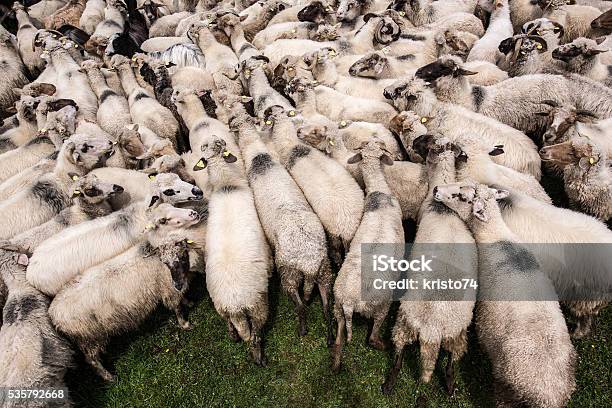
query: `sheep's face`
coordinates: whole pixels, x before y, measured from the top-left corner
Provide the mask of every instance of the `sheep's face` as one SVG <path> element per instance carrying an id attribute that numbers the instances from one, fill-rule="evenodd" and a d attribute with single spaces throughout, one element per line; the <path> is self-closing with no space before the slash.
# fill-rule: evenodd
<path id="1" fill-rule="evenodd" d="M 462 32 L 454 30 L 447 30 L 438 37 L 437 37 L 436 41 L 440 47 L 439 55 L 449 54 L 458 56 L 465 59 L 476 41 L 478 41 L 479 37 L 473 34 L 466 32 Z"/>
<path id="2" fill-rule="evenodd" d="M 591 60 L 601 53 L 608 51 L 609 50 L 599 46 L 597 41 L 585 38 L 579 38 L 570 43 L 562 45 L 552 51 L 552 57 L 567 63 L 574 62 L 578 63 Z"/>
<path id="3" fill-rule="evenodd" d="M 76 128 L 76 122 L 77 110 L 72 106 L 67 106 L 57 111 L 51 112 L 47 114 L 45 127 L 39 130 L 39 133 L 48 135 L 57 148 L 60 149 L 64 141 L 69 135 L 73 134 Z"/>
<path id="4" fill-rule="evenodd" d="M 290 4 L 281 0 L 269 0 L 262 5 L 264 8 L 266 13 L 266 17 L 271 19 L 273 16 L 290 7 Z"/>
<path id="5" fill-rule="evenodd" d="M 324 22 L 328 15 L 334 13 L 333 7 L 324 5 L 320 0 L 314 0 L 309 4 L 298 12 L 297 16 L 299 21 L 306 22 L 310 22 L 318 24 Z"/>
<path id="6" fill-rule="evenodd" d="M 324 125 L 305 125 L 298 128 L 297 133 L 298 138 L 304 142 L 323 152 L 330 154 L 333 149 L 336 145 L 336 139 L 333 134 L 329 131 L 328 127 Z"/>
<path id="7" fill-rule="evenodd" d="M 17 114 L 18 120 L 26 122 L 34 122 L 36 119 L 36 110 L 40 102 L 40 98 L 35 98 L 27 95 L 23 95 L 20 100 L 16 104 Z"/>
<path id="8" fill-rule="evenodd" d="M 543 161 L 551 161 L 559 165 L 577 167 L 585 172 L 599 165 L 604 161 L 605 157 L 600 147 L 590 140 L 583 137 L 577 137 L 565 142 L 544 147 L 540 151 L 540 156 Z"/>
<path id="9" fill-rule="evenodd" d="M 115 143 L 106 137 L 98 135 L 74 134 L 64 142 L 64 146 L 66 154 L 71 162 L 88 170 L 92 169 L 104 163 L 106 159 L 114 153 L 114 147 Z"/>
<path id="10" fill-rule="evenodd" d="M 81 63 L 81 68 L 86 71 L 95 70 L 102 68 L 103 64 L 102 62 L 96 61 L 92 59 L 87 59 Z"/>
<path id="11" fill-rule="evenodd" d="M 338 55 L 336 50 L 330 47 L 324 47 L 314 52 L 308 53 L 303 56 L 303 61 L 307 67 L 312 73 L 315 78 L 318 77 L 322 70 L 324 70 L 327 64 L 333 64 L 333 59 Z"/>
<path id="12" fill-rule="evenodd" d="M 314 88 L 312 81 L 308 81 L 304 79 L 300 78 L 295 78 L 288 83 L 285 88 L 285 93 L 297 102 L 303 99 L 307 92 L 308 92 Z"/>
<path id="13" fill-rule="evenodd" d="M 379 161 L 386 165 L 393 165 L 392 155 L 388 150 L 384 142 L 376 136 L 372 136 L 369 140 L 362 143 L 356 150 L 356 154 L 347 160 L 347 164 L 354 164 L 363 161 L 366 163 L 371 163 L 375 161 Z"/>
<path id="14" fill-rule="evenodd" d="M 359 59 L 350 67 L 348 71 L 351 76 L 370 78 L 374 78 L 375 79 L 380 77 L 388 66 L 388 59 L 382 52 L 374 52 Z"/>
<path id="15" fill-rule="evenodd" d="M 419 78 L 412 78 L 410 79 L 402 79 L 389 86 L 384 89 L 383 94 L 387 100 L 391 100 L 394 106 L 400 111 L 404 111 L 413 110 L 426 96 L 426 92 L 431 92 L 427 87 L 429 83 Z"/>
<path id="16" fill-rule="evenodd" d="M 237 162 L 237 157 L 231 152 L 227 148 L 225 140 L 218 138 L 214 138 L 209 142 L 201 145 L 201 150 L 203 155 L 199 161 L 195 165 L 193 169 L 195 171 L 203 170 L 205 168 L 210 164 L 215 164 L 224 162 L 229 164 Z"/>
<path id="17" fill-rule="evenodd" d="M 101 55 L 99 56 L 105 55 L 105 50 L 109 43 L 109 38 L 102 36 L 96 35 L 91 37 L 85 44 L 84 47 L 86 51 L 92 54 L 97 55 Z"/>
<path id="18" fill-rule="evenodd" d="M 602 14 L 597 18 L 591 22 L 591 28 L 596 29 L 602 29 L 611 30 L 612 28 L 612 13 L 608 11 Z"/>
<path id="19" fill-rule="evenodd" d="M 203 193 L 201 189 L 194 185 L 184 181 L 175 173 L 160 173 L 149 177 L 153 179 L 153 188 L 156 193 L 153 196 L 151 205 L 160 200 L 163 202 L 172 204 L 190 201 L 197 201 L 203 199 Z"/>
<path id="20" fill-rule="evenodd" d="M 402 111 L 390 121 L 389 129 L 397 135 L 398 135 L 404 147 L 408 153 L 410 160 L 416 162 L 422 162 L 422 157 L 415 152 L 412 147 L 413 141 L 418 137 L 426 134 L 428 130 L 425 125 L 431 119 L 426 117 L 422 117 L 411 111 Z"/>
<path id="21" fill-rule="evenodd" d="M 110 60 L 110 64 L 111 68 L 116 69 L 117 69 L 124 66 L 130 66 L 132 61 L 123 55 L 117 54 L 112 56 Z"/>
<path id="22" fill-rule="evenodd" d="M 242 22 L 249 16 L 246 15 L 240 16 L 236 13 L 232 11 L 218 11 L 216 14 L 216 19 L 217 27 L 224 32 L 224 34 L 230 37 L 235 29 L 235 27 L 240 26 Z"/>
<path id="23" fill-rule="evenodd" d="M 374 34 L 373 45 L 381 44 L 382 45 L 386 45 L 398 40 L 401 34 L 401 26 L 395 21 L 393 17 L 389 16 L 374 17 L 368 18 L 369 14 L 363 17 L 367 24 L 376 24 Z"/>
<path id="24" fill-rule="evenodd" d="M 483 222 L 488 222 L 492 209 L 497 205 L 496 201 L 505 198 L 509 195 L 508 191 L 489 188 L 488 186 L 467 181 L 466 182 L 435 186 L 433 190 L 433 199 L 438 202 L 442 203 L 455 212 L 463 221 L 469 221 L 475 218 Z"/>
<path id="25" fill-rule="evenodd" d="M 455 162 L 463 162 L 467 161 L 468 156 L 461 148 L 442 135 L 435 135 L 427 134 L 414 138 L 412 145 L 412 150 L 417 154 L 429 165 L 433 165 L 443 160 L 453 159 L 454 157 Z"/>
<path id="26" fill-rule="evenodd" d="M 548 119 L 547 129 L 543 136 L 544 145 L 548 145 L 568 138 L 568 132 L 577 122 L 592 123 L 599 119 L 595 113 L 585 110 L 579 110 L 572 106 L 566 105 L 559 106 L 551 101 L 545 101 L 542 103 L 550 109 L 547 111 L 537 113 L 542 116 L 546 116 Z"/>
<path id="27" fill-rule="evenodd" d="M 524 24 L 522 28 L 522 33 L 530 35 L 537 35 L 544 38 L 554 38 L 558 40 L 562 37 L 564 33 L 564 29 L 562 25 L 549 19 L 545 18 L 540 18 L 531 21 Z"/>
<path id="28" fill-rule="evenodd" d="M 305 78 L 312 79 L 312 75 L 302 57 L 298 56 L 285 56 L 280 62 L 274 70 L 273 77 L 273 86 L 276 89 L 280 89 L 295 78 Z"/>
<path id="29" fill-rule="evenodd" d="M 81 177 L 74 183 L 73 190 L 73 197 L 77 198 L 81 201 L 88 204 L 98 204 L 117 194 L 121 194 L 124 190 L 122 186 L 110 183 L 104 182 L 91 173 Z"/>
<path id="30" fill-rule="evenodd" d="M 50 96 L 54 95 L 56 91 L 56 87 L 52 84 L 46 83 L 30 83 L 23 87 L 19 93 L 23 95 L 28 95 L 34 97 L 42 96 L 45 95 Z"/>
<path id="31" fill-rule="evenodd" d="M 502 0 L 478 0 L 477 5 L 477 7 L 481 8 L 483 10 L 488 13 L 492 13 L 496 8 L 500 8 L 503 7 L 504 3 Z"/>
<path id="32" fill-rule="evenodd" d="M 343 22 L 352 22 L 358 17 L 362 14 L 362 6 L 366 4 L 366 1 L 352 0 L 341 0 L 338 6 L 337 13 L 336 11 L 337 20 Z"/>
<path id="33" fill-rule="evenodd" d="M 462 62 L 458 57 L 452 56 L 443 56 L 437 60 L 420 68 L 416 71 L 415 76 L 429 82 L 437 81 L 439 79 L 443 77 L 450 77 L 454 78 L 477 74 L 477 72 L 473 72 L 466 69 L 462 68 Z"/>
<path id="34" fill-rule="evenodd" d="M 153 234 L 164 235 L 179 229 L 188 228 L 198 223 L 199 221 L 199 217 L 196 211 L 184 208 L 178 208 L 167 203 L 163 203 L 147 211 L 147 219 L 148 223 L 146 227 L 146 233 Z"/>
<path id="35" fill-rule="evenodd" d="M 539 54 L 545 53 L 548 49 L 546 41 L 541 36 L 527 35 L 519 35 L 503 40 L 499 46 L 499 51 L 506 55 L 512 53 L 510 64 L 520 66 L 539 59 Z"/>
<path id="36" fill-rule="evenodd" d="M 171 101 L 178 106 L 182 104 L 188 103 L 190 99 L 194 99 L 197 98 L 196 91 L 192 89 L 188 88 L 182 88 L 174 90 L 171 97 Z"/>
<path id="37" fill-rule="evenodd" d="M 183 159 L 175 153 L 173 154 L 166 154 L 154 160 L 154 161 L 148 169 L 144 170 L 150 177 L 154 177 L 160 173 L 173 173 L 179 176 L 185 182 L 195 185 L 195 179 L 186 171 L 185 167 L 186 165 Z"/>

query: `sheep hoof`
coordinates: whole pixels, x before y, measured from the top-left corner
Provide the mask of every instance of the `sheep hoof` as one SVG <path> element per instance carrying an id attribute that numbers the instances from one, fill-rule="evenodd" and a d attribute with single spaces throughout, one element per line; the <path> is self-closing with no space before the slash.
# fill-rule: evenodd
<path id="1" fill-rule="evenodd" d="M 388 344 L 384 341 L 381 339 L 369 339 L 368 344 L 373 348 L 377 350 L 384 351 L 390 349 L 389 344 Z"/>
<path id="2" fill-rule="evenodd" d="M 298 333 L 300 337 L 306 336 L 308 334 L 308 330 L 305 325 L 300 324 L 299 328 L 298 329 Z"/>
<path id="3" fill-rule="evenodd" d="M 193 329 L 193 327 L 190 322 L 186 321 L 182 322 L 179 322 L 179 326 L 182 330 L 189 331 Z"/>
<path id="4" fill-rule="evenodd" d="M 332 334 L 328 334 L 326 342 L 327 342 L 327 347 L 330 348 L 334 346 L 335 342 L 334 336 Z"/>
<path id="5" fill-rule="evenodd" d="M 392 395 L 394 392 L 394 384 L 392 384 L 386 381 L 386 382 L 381 385 L 381 392 L 384 394 L 382 395 L 388 396 Z"/>

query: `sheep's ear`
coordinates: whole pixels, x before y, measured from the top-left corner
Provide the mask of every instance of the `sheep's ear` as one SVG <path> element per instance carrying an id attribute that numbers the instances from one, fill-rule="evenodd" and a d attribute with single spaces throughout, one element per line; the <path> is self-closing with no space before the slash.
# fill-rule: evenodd
<path id="1" fill-rule="evenodd" d="M 364 15 L 363 19 L 366 24 L 372 17 L 377 17 L 377 14 L 373 13 L 368 13 Z"/>
<path id="2" fill-rule="evenodd" d="M 46 83 L 38 83 L 34 89 L 41 94 L 44 94 L 50 96 L 54 95 L 56 91 L 56 87 L 52 84 Z"/>
<path id="3" fill-rule="evenodd" d="M 557 22 L 552 22 L 554 26 L 553 32 L 556 34 L 557 34 L 558 38 L 559 38 L 563 37 L 564 33 L 564 29 L 563 25 L 562 25 Z"/>
<path id="4" fill-rule="evenodd" d="M 6 108 L 5 107 L 4 112 L 7 113 L 12 114 L 16 114 L 17 112 L 17 110 L 15 106 L 10 106 Z"/>
<path id="5" fill-rule="evenodd" d="M 491 189 L 492 191 L 493 196 L 495 199 L 496 200 L 501 200 L 507 198 L 509 195 L 509 191 L 500 189 Z"/>
<path id="6" fill-rule="evenodd" d="M 459 67 L 458 67 L 455 72 L 456 75 L 462 76 L 466 76 L 477 75 L 478 73 L 478 72 L 466 70 L 466 69 Z"/>
<path id="7" fill-rule="evenodd" d="M 393 165 L 394 161 L 393 160 L 389 155 L 385 154 L 384 153 L 381 157 L 381 162 L 386 165 L 390 166 Z"/>
<path id="8" fill-rule="evenodd" d="M 19 254 L 17 258 L 17 264 L 24 266 L 28 266 L 29 264 L 29 259 L 27 255 L 25 254 Z"/>
<path id="9" fill-rule="evenodd" d="M 504 145 L 496 145 L 493 150 L 492 149 L 489 153 L 490 156 L 495 156 L 500 155 L 504 153 L 503 146 Z"/>
<path id="10" fill-rule="evenodd" d="M 354 164 L 360 162 L 363 158 L 361 153 L 359 153 L 349 158 L 347 161 L 348 164 Z"/>
<path id="11" fill-rule="evenodd" d="M 604 36 L 601 37 L 597 37 L 595 40 L 598 46 L 599 45 L 600 45 L 608 38 Z"/>
<path id="12" fill-rule="evenodd" d="M 609 51 L 608 49 L 596 48 L 594 48 L 589 50 L 584 54 L 588 56 L 593 56 Z"/>
<path id="13" fill-rule="evenodd" d="M 475 198 L 473 202 L 473 206 L 472 211 L 473 215 L 478 219 L 484 222 L 488 221 L 488 217 L 485 213 L 485 205 L 484 201 L 480 198 Z"/>
<path id="14" fill-rule="evenodd" d="M 531 38 L 539 44 L 539 48 L 538 46 L 536 46 L 537 50 L 539 53 L 543 53 L 547 51 L 548 50 L 548 46 L 546 41 L 542 38 L 538 36 L 535 36 Z"/>
<path id="15" fill-rule="evenodd" d="M 510 37 L 500 42 L 499 46 L 498 47 L 499 51 L 505 55 L 509 53 L 514 48 L 515 42 L 514 38 Z"/>
<path id="16" fill-rule="evenodd" d="M 153 195 L 151 198 L 151 200 L 148 207 L 150 208 L 154 206 L 155 204 L 159 202 L 160 198 L 161 197 L 157 195 Z"/>
<path id="17" fill-rule="evenodd" d="M 248 17 L 248 15 L 242 15 L 244 16 L 240 16 L 240 20 L 241 22 L 245 21 Z M 282 10 L 281 8 L 280 10 Z"/>
<path id="18" fill-rule="evenodd" d="M 583 110 L 579 109 L 580 110 L 576 110 L 576 117 L 578 121 L 583 122 L 591 122 L 599 120 L 599 115 L 591 111 L 587 110 Z"/>
<path id="19" fill-rule="evenodd" d="M 202 157 L 194 166 L 193 169 L 193 171 L 199 171 L 204 169 L 207 167 L 207 163 L 206 159 Z"/>
<path id="20" fill-rule="evenodd" d="M 72 142 L 67 142 L 65 148 L 65 153 L 66 153 L 68 157 L 73 163 L 74 165 L 75 156 L 74 152 L 76 147 L 74 143 Z"/>
<path id="21" fill-rule="evenodd" d="M 77 174 L 72 172 L 69 172 L 68 175 L 69 176 L 71 180 L 76 181 L 81 177 Z"/>
<path id="22" fill-rule="evenodd" d="M 78 106 L 76 102 L 74 100 L 70 99 L 56 99 L 58 100 L 48 102 L 47 105 L 48 106 L 50 111 L 57 111 L 67 106 L 73 106 L 78 112 Z"/>
<path id="23" fill-rule="evenodd" d="M 457 162 L 467 162 L 468 158 L 468 156 L 465 151 L 463 151 L 460 147 L 455 144 L 451 144 L 451 148 L 454 154 L 456 163 Z"/>
<path id="24" fill-rule="evenodd" d="M 237 157 L 227 150 L 225 150 L 222 154 L 222 156 L 225 162 L 228 163 L 233 163 L 237 161 Z"/>

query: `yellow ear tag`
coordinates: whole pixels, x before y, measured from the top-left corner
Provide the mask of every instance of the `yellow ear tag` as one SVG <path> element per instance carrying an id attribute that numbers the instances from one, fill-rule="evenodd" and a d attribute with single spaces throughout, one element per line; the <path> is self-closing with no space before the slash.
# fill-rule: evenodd
<path id="1" fill-rule="evenodd" d="M 231 153 L 227 150 L 226 149 L 223 153 L 224 158 L 225 157 L 228 157 Z"/>
<path id="2" fill-rule="evenodd" d="M 297 30 L 296 29 L 292 29 L 291 31 L 293 34 L 297 33 Z"/>
<path id="3" fill-rule="evenodd" d="M 156 176 L 154 175 L 150 175 L 147 177 L 151 180 L 155 180 Z"/>
<path id="4" fill-rule="evenodd" d="M 74 48 L 78 48 L 78 44 L 76 44 L 75 43 Z"/>
<path id="5" fill-rule="evenodd" d="M 288 113 L 288 114 L 290 117 L 294 117 L 296 114 L 297 113 L 293 110 L 290 110 Z"/>
<path id="6" fill-rule="evenodd" d="M 536 46 L 537 49 L 542 49 L 542 45 L 538 43 Z"/>
<path id="7" fill-rule="evenodd" d="M 589 162 L 592 166 L 593 165 L 596 163 L 596 160 L 592 157 L 589 158 Z"/>
<path id="8" fill-rule="evenodd" d="M 187 239 L 186 242 L 188 244 L 192 244 L 195 242 L 193 240 Z"/>
<path id="9" fill-rule="evenodd" d="M 329 143 L 329 145 L 333 147 L 334 145 L 335 147 L 335 143 L 334 141 L 330 139 L 328 143 Z"/>
<path id="10" fill-rule="evenodd" d="M 342 127 L 346 127 L 347 126 L 347 122 L 343 120 L 343 121 L 340 122 L 340 126 Z"/>
<path id="11" fill-rule="evenodd" d="M 286 69 L 290 72 L 294 70 L 294 68 L 293 67 L 289 67 Z"/>
<path id="12" fill-rule="evenodd" d="M 204 168 L 205 166 L 201 158 L 196 164 L 195 166 L 199 168 Z"/>
<path id="13" fill-rule="evenodd" d="M 78 190 L 74 190 L 73 195 L 80 195 L 80 191 Z"/>
<path id="14" fill-rule="evenodd" d="M 389 53 L 390 51 L 390 47 L 385 47 L 382 49 L 380 50 L 385 54 Z"/>
<path id="15" fill-rule="evenodd" d="M 131 61 L 132 60 L 134 62 L 136 62 L 137 58 L 136 57 L 132 57 Z"/>
<path id="16" fill-rule="evenodd" d="M 247 96 L 242 96 L 241 98 L 242 102 L 247 102 L 248 98 Z"/>
<path id="17" fill-rule="evenodd" d="M 272 125 L 272 121 L 270 120 L 266 120 L 265 123 L 267 125 Z"/>
<path id="18" fill-rule="evenodd" d="M 247 69 L 245 71 L 245 77 L 249 78 L 251 74 L 251 70 Z"/>
<path id="19" fill-rule="evenodd" d="M 315 80 L 313 80 L 312 83 L 313 86 L 317 86 L 319 82 Z"/>
<path id="20" fill-rule="evenodd" d="M 146 231 L 147 230 L 152 229 L 155 227 L 151 224 L 149 224 L 145 226 Z"/>
<path id="21" fill-rule="evenodd" d="M 424 117 L 423 116 L 420 120 L 420 122 L 424 124 L 424 123 L 428 122 L 428 118 Z"/>
<path id="22" fill-rule="evenodd" d="M 398 14 L 403 17 L 404 17 L 406 13 L 404 11 L 400 11 Z"/>
<path id="23" fill-rule="evenodd" d="M 71 177 L 73 181 L 75 181 L 79 179 L 80 178 L 76 175 L 74 175 Z"/>

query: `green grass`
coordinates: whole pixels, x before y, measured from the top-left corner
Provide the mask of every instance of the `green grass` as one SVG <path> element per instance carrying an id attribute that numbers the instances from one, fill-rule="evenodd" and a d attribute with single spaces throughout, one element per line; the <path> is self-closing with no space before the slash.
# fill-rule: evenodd
<path id="1" fill-rule="evenodd" d="M 269 362 L 266 368 L 256 367 L 250 360 L 245 344 L 232 342 L 227 336 L 225 323 L 216 313 L 209 297 L 201 292 L 196 308 L 189 315 L 195 329 L 189 332 L 179 330 L 172 314 L 160 309 L 146 323 L 140 331 L 114 340 L 109 346 L 105 364 L 117 373 L 118 381 L 110 386 L 102 383 L 81 360 L 69 376 L 69 386 L 78 407 L 289 407 L 380 407 L 413 406 L 418 395 L 427 395 L 430 407 L 493 407 L 491 374 L 489 363 L 478 347 L 474 334 L 471 329 L 469 352 L 462 360 L 457 371 L 458 392 L 452 399 L 445 394 L 441 375 L 446 356 L 441 359 L 430 385 L 418 384 L 418 356 L 416 347 L 411 347 L 406 354 L 405 363 L 393 397 L 383 397 L 379 388 L 391 364 L 391 354 L 374 350 L 365 345 L 368 325 L 365 320 L 355 319 L 353 342 L 344 349 L 343 370 L 334 376 L 329 369 L 329 353 L 325 343 L 325 325 L 318 296 L 308 308 L 309 335 L 301 338 L 297 337 L 295 313 L 287 297 L 278 293 L 278 282 L 273 279 L 269 323 L 265 337 L 265 349 Z M 569 407 L 612 407 L 611 370 L 612 309 L 608 307 L 601 316 L 594 336 L 574 343 L 580 356 L 577 372 L 578 387 Z M 389 336 L 390 327 L 385 327 L 385 335 Z M 199 278 L 196 284 L 202 287 L 203 281 Z"/>

